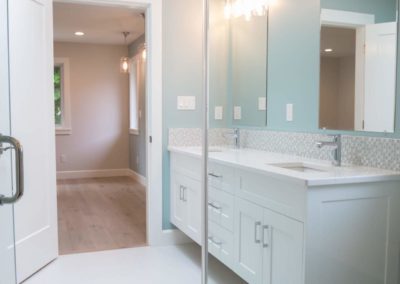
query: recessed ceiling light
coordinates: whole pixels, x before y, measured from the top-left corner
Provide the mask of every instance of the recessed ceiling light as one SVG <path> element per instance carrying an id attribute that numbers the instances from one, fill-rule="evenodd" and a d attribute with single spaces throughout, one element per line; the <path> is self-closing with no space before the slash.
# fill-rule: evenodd
<path id="1" fill-rule="evenodd" d="M 85 33 L 81 31 L 76 31 L 74 34 L 77 36 L 81 36 L 85 35 Z"/>
<path id="2" fill-rule="evenodd" d="M 329 48 L 328 48 L 324 50 L 325 52 L 329 53 L 333 51 L 333 49 Z"/>

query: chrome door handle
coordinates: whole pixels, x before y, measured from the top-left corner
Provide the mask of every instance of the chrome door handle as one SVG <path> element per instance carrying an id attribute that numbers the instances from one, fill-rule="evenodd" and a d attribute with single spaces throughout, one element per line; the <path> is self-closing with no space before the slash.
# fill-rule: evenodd
<path id="1" fill-rule="evenodd" d="M 261 244 L 261 241 L 259 237 L 258 238 L 259 234 L 259 230 L 257 229 L 261 228 L 261 222 L 255 222 L 254 229 L 254 239 L 255 243 L 259 244 L 260 242 Z"/>
<path id="2" fill-rule="evenodd" d="M 6 150 L 15 150 L 15 157 L 16 159 L 15 164 L 16 170 L 15 168 L 16 178 L 16 188 L 15 193 L 11 197 L 7 197 L 3 195 L 0 195 L 0 205 L 7 204 L 13 204 L 21 198 L 24 193 L 24 182 L 23 159 L 23 150 L 20 142 L 16 139 L 12 137 L 0 135 L 0 157 Z M 3 147 L 2 145 L 3 143 L 11 145 L 10 147 Z"/>
<path id="3" fill-rule="evenodd" d="M 268 225 L 264 225 L 262 231 L 263 232 L 262 237 L 262 244 L 264 248 L 266 248 L 270 246 L 269 242 L 271 241 L 271 230 L 272 228 Z M 268 236 L 268 240 L 266 240 L 266 236 Z"/>
<path id="4" fill-rule="evenodd" d="M 180 188 L 180 200 L 186 202 L 187 200 L 185 192 L 186 192 L 187 188 L 187 187 L 181 185 Z"/>
<path id="5" fill-rule="evenodd" d="M 181 185 L 180 184 L 179 191 L 179 198 L 182 202 L 183 200 L 183 188 L 185 188 Z"/>

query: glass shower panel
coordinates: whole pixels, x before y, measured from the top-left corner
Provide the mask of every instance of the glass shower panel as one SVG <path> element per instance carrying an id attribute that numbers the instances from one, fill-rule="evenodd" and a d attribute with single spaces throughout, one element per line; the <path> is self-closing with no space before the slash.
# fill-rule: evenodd
<path id="1" fill-rule="evenodd" d="M 207 182 L 207 220 L 208 268 L 207 283 L 261 283 L 262 275 L 262 263 L 261 259 L 262 247 L 259 237 L 261 230 L 262 211 L 256 209 L 238 196 L 240 188 L 240 173 L 235 165 L 240 156 L 241 146 L 241 126 L 257 127 L 266 125 L 267 74 L 267 61 L 268 1 L 237 0 L 208 0 L 208 53 L 207 68 L 209 77 L 208 84 L 208 95 L 209 115 L 208 119 Z"/>
<path id="2" fill-rule="evenodd" d="M 10 135 L 10 111 L 9 107 L 10 95 L 9 89 L 8 50 L 8 0 L 0 0 L 0 134 L 5 135 Z M 14 248 L 14 226 L 13 205 L 6 204 L 0 205 L 0 283 L 5 283 L 9 284 L 16 283 L 15 249 Z M 2 151 L 0 143 L 0 195 L 9 196 L 13 195 L 12 194 L 11 151 Z"/>

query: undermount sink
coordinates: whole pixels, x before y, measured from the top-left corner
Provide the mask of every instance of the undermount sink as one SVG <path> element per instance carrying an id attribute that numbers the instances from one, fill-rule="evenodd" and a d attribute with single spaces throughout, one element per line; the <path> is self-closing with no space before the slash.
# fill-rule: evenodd
<path id="1" fill-rule="evenodd" d="M 325 170 L 323 166 L 318 166 L 304 163 L 300 162 L 290 162 L 288 163 L 269 163 L 268 165 L 277 167 L 305 173 L 316 173 L 327 172 L 327 168 Z"/>
<path id="2" fill-rule="evenodd" d="M 223 152 L 223 149 L 218 147 L 209 147 L 208 150 L 209 153 Z"/>

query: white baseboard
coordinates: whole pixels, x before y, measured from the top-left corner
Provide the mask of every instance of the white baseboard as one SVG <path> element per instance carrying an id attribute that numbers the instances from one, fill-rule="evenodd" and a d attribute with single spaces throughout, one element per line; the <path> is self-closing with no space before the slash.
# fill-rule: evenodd
<path id="1" fill-rule="evenodd" d="M 169 230 L 163 230 L 162 233 L 162 237 L 155 243 L 150 243 L 150 245 L 162 246 L 173 245 L 177 245 L 189 243 L 193 243 L 194 241 L 192 240 L 182 232 L 180 230 L 176 229 L 171 229 Z"/>
<path id="2" fill-rule="evenodd" d="M 92 170 L 70 171 L 61 171 L 57 172 L 57 179 L 72 179 L 87 178 L 106 177 L 127 176 L 131 177 L 140 182 L 144 180 L 145 182 L 145 179 L 131 170 L 129 169 L 106 169 L 104 170 Z M 132 174 L 132 172 L 136 174 L 138 176 L 137 177 Z M 137 180 L 141 177 L 141 181 Z"/>
<path id="3" fill-rule="evenodd" d="M 147 179 L 143 176 L 136 172 L 131 169 L 126 169 L 127 173 L 128 177 L 129 176 L 142 185 L 146 187 L 147 187 Z"/>

